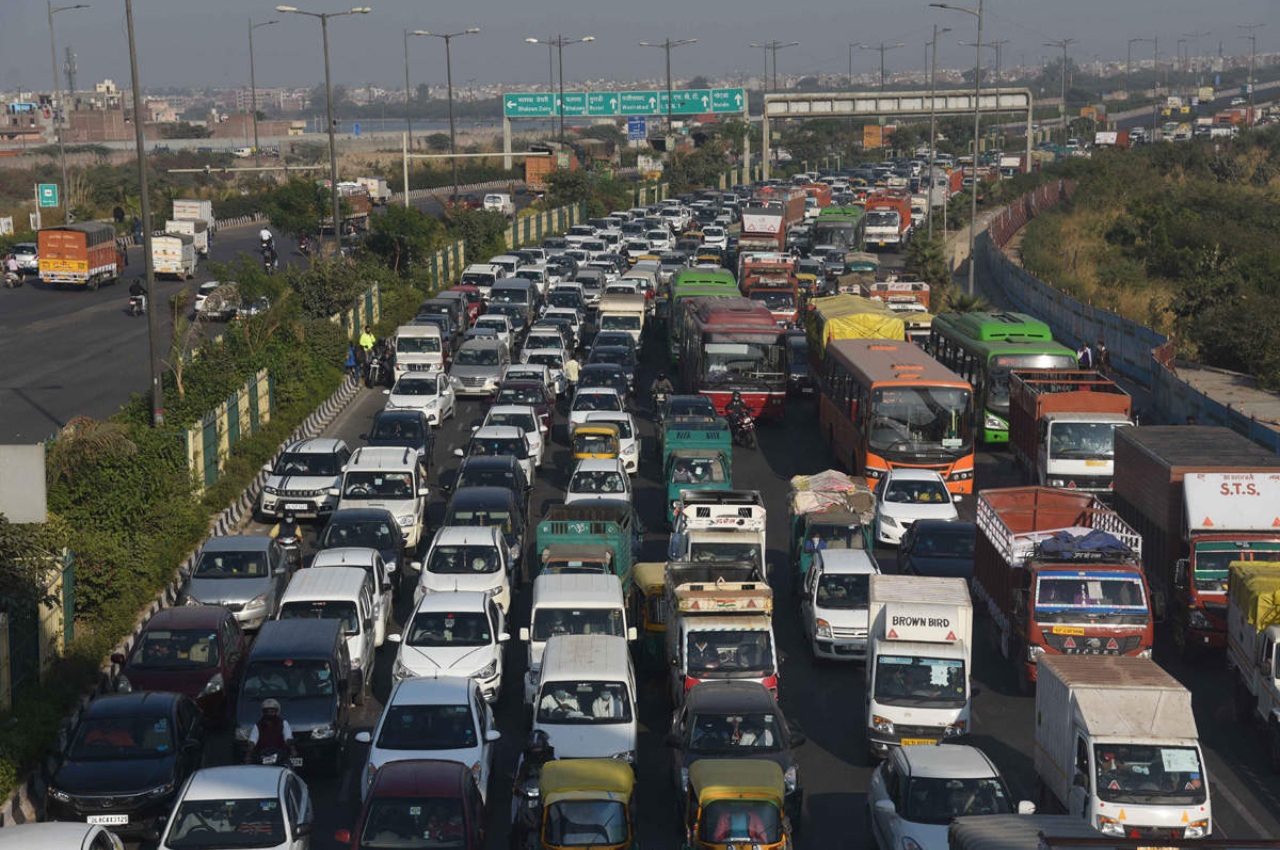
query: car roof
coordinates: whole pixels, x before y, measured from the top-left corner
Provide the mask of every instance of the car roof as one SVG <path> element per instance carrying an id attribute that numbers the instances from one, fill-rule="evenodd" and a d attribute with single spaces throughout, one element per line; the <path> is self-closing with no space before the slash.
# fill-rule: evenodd
<path id="1" fill-rule="evenodd" d="M 468 677 L 443 675 L 431 678 L 414 677 L 403 680 L 394 688 L 386 706 L 399 704 L 468 704 L 470 691 L 476 686 L 474 680 Z"/>
<path id="2" fill-rule="evenodd" d="M 609 471 L 622 472 L 623 468 L 622 461 L 616 458 L 587 458 L 579 461 L 575 469 L 575 473 L 579 471 L 589 472 L 596 471 Z"/>
<path id="3" fill-rule="evenodd" d="M 533 602 L 535 606 L 547 607 L 562 601 L 572 604 L 579 604 L 585 601 L 599 602 L 603 604 L 621 604 L 623 600 L 620 578 L 615 575 L 581 574 L 542 574 L 535 579 L 533 590 Z"/>
<path id="4" fill-rule="evenodd" d="M 914 522 L 913 531 L 917 539 L 924 533 L 939 533 L 971 536 L 976 534 L 976 524 L 971 521 L 954 521 L 934 519 L 922 519 Z"/>
<path id="5" fill-rule="evenodd" d="M 87 718 L 122 717 L 130 717 L 142 714 L 168 714 L 181 696 L 177 693 L 144 691 L 135 693 L 119 694 L 107 694 L 97 697 L 86 708 L 83 716 Z"/>
<path id="6" fill-rule="evenodd" d="M 532 378 L 522 377 L 515 377 L 513 378 L 505 379 L 498 385 L 498 390 L 508 387 L 525 388 L 546 388 L 542 382 Z M 515 365 L 528 365 L 526 364 L 512 364 Z M 534 364 L 537 365 L 546 365 L 544 364 Z M 554 351 L 557 349 L 550 349 Z"/>
<path id="7" fill-rule="evenodd" d="M 861 550 L 845 550 L 825 549 L 817 553 L 821 558 L 823 572 L 833 574 L 870 574 L 880 572 L 877 563 L 868 552 Z"/>
<path id="8" fill-rule="evenodd" d="M 202 547 L 201 552 L 218 552 L 265 551 L 269 549 L 273 539 L 266 535 L 229 535 L 227 536 L 217 536 L 208 538 Z"/>
<path id="9" fill-rule="evenodd" d="M 999 772 L 985 753 L 973 746 L 953 744 L 903 747 L 895 750 L 905 763 L 908 775 L 913 777 L 950 778 L 960 779 L 999 776 Z"/>
<path id="10" fill-rule="evenodd" d="M 895 468 L 888 471 L 888 478 L 895 480 L 922 481 L 934 481 L 943 482 L 942 476 L 936 471 L 924 469 L 900 468 Z"/>
<path id="11" fill-rule="evenodd" d="M 425 797 L 448 798 L 459 798 L 463 796 L 470 778 L 470 768 L 460 762 L 432 759 L 413 759 L 385 763 L 377 770 L 368 798 L 387 797 L 401 797 L 420 798 Z"/>
<path id="12" fill-rule="evenodd" d="M 449 502 L 450 507 L 500 503 L 503 507 L 514 503 L 514 495 L 509 488 L 496 486 L 472 485 L 459 488 L 455 490 Z"/>
<path id="13" fill-rule="evenodd" d="M 501 350 L 505 351 L 507 347 L 505 343 L 495 338 L 479 337 L 474 337 L 465 341 L 462 345 L 459 350 L 464 349 Z"/>
<path id="14" fill-rule="evenodd" d="M 485 611 L 489 595 L 482 591 L 445 590 L 435 591 L 425 594 L 415 607 L 414 612 L 465 611 Z"/>
<path id="15" fill-rule="evenodd" d="M 627 642 L 624 637 L 599 634 L 561 635 L 549 636 L 543 655 L 540 674 L 540 682 L 575 680 L 580 681 L 584 678 L 616 679 L 625 681 L 631 679 L 631 661 Z"/>
<path id="16" fill-rule="evenodd" d="M 604 394 L 616 396 L 621 400 L 621 396 L 615 389 L 606 387 L 585 387 L 578 390 L 575 394 L 575 401 L 578 396 Z M 615 364 L 591 364 L 594 365 L 603 365 L 618 368 Z M 584 370 L 591 367 L 587 365 Z"/>
<path id="17" fill-rule="evenodd" d="M 346 566 L 323 566 L 317 569 L 313 563 L 311 569 L 299 570 L 291 577 L 282 597 L 282 602 L 314 600 L 358 596 L 369 578 L 369 574 L 362 568 Z"/>
<path id="18" fill-rule="evenodd" d="M 425 418 L 425 414 L 421 410 L 414 408 L 387 408 L 376 412 L 374 417 L 375 421 L 381 419 L 413 419 L 419 421 Z M 418 374 L 430 375 L 434 377 L 431 372 Z M 376 447 L 366 447 L 366 451 L 367 449 Z"/>
<path id="19" fill-rule="evenodd" d="M 390 469 L 401 471 L 416 464 L 418 456 L 414 449 L 407 447 L 379 446 L 364 446 L 356 450 L 350 459 L 347 471 L 355 469 L 364 470 Z M 383 410 L 377 414 L 398 412 Z M 422 411 L 412 411 L 420 414 Z"/>
<path id="20" fill-rule="evenodd" d="M 463 460 L 460 466 L 459 473 L 465 468 L 479 469 L 498 468 L 508 471 L 516 470 L 523 471 L 522 467 L 517 459 L 508 455 L 483 455 L 485 456 L 468 457 Z"/>
<path id="21" fill-rule="evenodd" d="M 331 524 L 340 519 L 345 521 L 356 522 L 389 521 L 394 527 L 396 523 L 395 516 L 389 509 L 373 507 L 360 507 L 358 508 L 344 508 L 334 511 L 330 516 L 329 524 Z"/>
<path id="22" fill-rule="evenodd" d="M 343 624 L 337 620 L 278 620 L 264 623 L 250 651 L 250 660 L 266 660 L 329 657 L 343 629 Z"/>
<path id="23" fill-rule="evenodd" d="M 230 612 L 224 606 L 206 605 L 177 606 L 161 609 L 147 621 L 143 631 L 158 629 L 167 629 L 174 630 L 215 628 L 220 625 Z"/>
<path id="24" fill-rule="evenodd" d="M 346 565 L 358 566 L 362 569 L 375 564 L 380 554 L 376 549 L 361 547 L 339 547 L 317 551 L 311 563 L 311 567 L 322 567 L 327 568 Z"/>
<path id="25" fill-rule="evenodd" d="M 345 446 L 345 442 L 341 439 L 331 438 L 311 438 L 297 441 L 288 446 L 285 451 L 291 453 L 301 453 L 330 454 L 335 453 Z"/>
<path id="26" fill-rule="evenodd" d="M 229 765 L 199 769 L 192 776 L 182 795 L 182 800 L 235 800 L 278 796 L 287 768 L 274 766 L 252 765 Z"/>
<path id="27" fill-rule="evenodd" d="M 490 439 L 513 438 L 522 438 L 526 435 L 523 429 L 516 426 L 500 425 L 488 425 L 478 428 L 472 435 L 472 439 Z"/>
<path id="28" fill-rule="evenodd" d="M 446 526 L 439 528 L 432 543 L 432 547 L 440 545 L 494 545 L 498 529 L 494 526 Z"/>
<path id="29" fill-rule="evenodd" d="M 686 703 L 690 712 L 703 711 L 711 712 L 728 711 L 778 711 L 778 706 L 776 700 L 765 686 L 758 682 L 742 680 L 710 680 L 699 683 L 686 694 Z"/>
<path id="30" fill-rule="evenodd" d="M 521 414 L 533 416 L 537 416 L 536 408 L 532 405 L 522 404 L 503 404 L 490 407 L 486 414 L 486 422 L 491 414 Z M 530 381 L 530 383 L 539 383 Z"/>

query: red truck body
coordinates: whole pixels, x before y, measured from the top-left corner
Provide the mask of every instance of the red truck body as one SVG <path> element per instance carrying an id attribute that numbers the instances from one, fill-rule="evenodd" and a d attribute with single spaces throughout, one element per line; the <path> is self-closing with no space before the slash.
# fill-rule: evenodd
<path id="1" fill-rule="evenodd" d="M 84 222 L 41 229 L 37 235 L 39 276 L 45 283 L 82 285 L 93 291 L 102 283 L 119 279 L 120 263 L 114 226 L 103 222 Z"/>
<path id="2" fill-rule="evenodd" d="M 741 293 L 746 297 L 761 303 L 769 310 L 779 324 L 789 327 L 795 326 L 799 317 L 799 280 L 795 273 L 795 263 L 793 259 L 767 255 L 754 258 L 746 254 L 740 264 L 739 276 Z"/>
<path id="3" fill-rule="evenodd" d="M 904 192 L 890 191 L 881 191 L 867 197 L 865 208 L 867 213 L 866 240 L 867 247 L 894 247 L 898 250 L 903 249 L 911 237 L 912 225 L 910 195 Z M 876 212 L 897 212 L 896 236 L 880 232 L 876 224 Z"/>
<path id="4" fill-rule="evenodd" d="M 1225 524 L 1221 518 L 1206 527 L 1203 517 L 1195 517 L 1195 528 L 1189 528 L 1184 483 L 1186 479 L 1204 473 L 1248 473 L 1280 471 L 1280 457 L 1223 426 L 1136 426 L 1117 434 L 1115 444 L 1115 507 L 1122 517 L 1143 534 L 1145 570 L 1154 588 L 1169 602 L 1175 642 L 1179 648 L 1221 649 L 1226 647 L 1227 570 L 1231 560 L 1280 560 L 1280 530 L 1268 520 L 1253 528 L 1239 519 Z"/>
<path id="5" fill-rule="evenodd" d="M 787 223 L 781 211 L 774 208 L 755 205 L 749 205 L 743 209 L 741 220 L 741 230 L 738 246 L 740 251 L 785 251 Z"/>
<path id="6" fill-rule="evenodd" d="M 949 174 L 949 190 L 951 197 L 963 190 L 964 169 L 956 167 Z"/>
<path id="7" fill-rule="evenodd" d="M 832 201 L 832 190 L 830 185 L 823 183 L 810 183 L 802 187 L 807 197 L 815 198 L 820 209 L 831 205 Z"/>
<path id="8" fill-rule="evenodd" d="M 757 202 L 762 205 L 776 207 L 781 210 L 787 228 L 804 221 L 805 203 L 808 196 L 803 189 L 793 186 L 766 186 L 757 191 Z"/>
<path id="9" fill-rule="evenodd" d="M 1036 659 L 1042 654 L 1150 656 L 1154 635 L 1149 593 L 1140 562 L 1141 538 L 1121 517 L 1089 494 L 1042 487 L 991 489 L 979 493 L 973 589 L 979 604 L 987 607 L 1002 653 L 1015 666 L 1021 690 L 1029 691 L 1036 678 Z"/>

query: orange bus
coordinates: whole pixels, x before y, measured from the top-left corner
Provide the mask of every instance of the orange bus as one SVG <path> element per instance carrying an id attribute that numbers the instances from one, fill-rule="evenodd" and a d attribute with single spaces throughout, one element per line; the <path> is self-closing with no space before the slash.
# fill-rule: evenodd
<path id="1" fill-rule="evenodd" d="M 828 343 L 820 384 L 819 422 L 822 434 L 837 457 L 854 474 L 862 473 L 871 487 L 891 468 L 931 468 L 942 474 L 951 493 L 972 494 L 974 470 L 974 413 L 972 388 L 968 382 L 945 368 L 915 344 L 905 341 L 870 339 L 842 339 Z"/>

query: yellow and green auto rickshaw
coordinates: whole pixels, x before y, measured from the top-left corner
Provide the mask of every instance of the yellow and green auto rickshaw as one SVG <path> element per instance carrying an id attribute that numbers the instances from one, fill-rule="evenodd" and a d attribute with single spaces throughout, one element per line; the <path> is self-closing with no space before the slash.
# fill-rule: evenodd
<path id="1" fill-rule="evenodd" d="M 618 425 L 610 423 L 585 423 L 572 430 L 571 439 L 574 460 L 589 459 L 615 459 L 619 457 L 621 448 Z"/>
<path id="2" fill-rule="evenodd" d="M 632 815 L 635 778 L 633 768 L 624 761 L 611 759 L 568 759 L 552 761 L 542 767 L 540 779 L 542 810 L 539 847 L 543 850 L 575 850 L 580 847 L 598 850 L 627 850 L 637 845 Z"/>
<path id="3" fill-rule="evenodd" d="M 761 850 L 792 850 L 791 826 L 784 812 L 785 787 L 783 770 L 776 762 L 754 759 L 701 759 L 690 765 L 686 805 L 686 845 L 689 850 L 729 850 L 730 845 Z"/>
<path id="4" fill-rule="evenodd" d="M 641 658 L 647 665 L 660 670 L 666 670 L 665 646 L 666 616 L 664 589 L 666 562 L 644 562 L 636 564 L 633 574 L 635 589 L 641 596 Z"/>

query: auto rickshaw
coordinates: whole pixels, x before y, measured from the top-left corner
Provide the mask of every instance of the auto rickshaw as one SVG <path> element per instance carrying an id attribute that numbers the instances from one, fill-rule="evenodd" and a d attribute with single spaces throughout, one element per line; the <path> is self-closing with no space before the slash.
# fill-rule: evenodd
<path id="1" fill-rule="evenodd" d="M 632 817 L 635 778 L 633 768 L 624 761 L 609 759 L 569 759 L 550 762 L 543 766 L 540 779 L 542 806 L 539 839 L 536 845 L 540 850 L 561 850 L 590 847 L 594 850 L 623 850 L 638 846 Z"/>
<path id="2" fill-rule="evenodd" d="M 854 252 L 847 255 L 846 262 L 846 272 L 851 273 L 875 275 L 879 269 L 879 259 L 873 254 L 866 252 Z"/>
<path id="3" fill-rule="evenodd" d="M 641 616 L 641 659 L 653 668 L 666 671 L 665 645 L 666 619 L 664 594 L 666 562 L 641 562 L 634 567 L 633 582 L 638 592 L 642 595 Z"/>
<path id="4" fill-rule="evenodd" d="M 785 786 L 782 768 L 776 762 L 754 759 L 701 759 L 690 765 L 685 810 L 687 850 L 729 850 L 729 846 L 758 848 L 762 850 L 792 850 L 792 827 L 784 811 Z"/>
<path id="5" fill-rule="evenodd" d="M 615 459 L 619 457 L 621 447 L 618 425 L 610 423 L 592 423 L 588 422 L 574 429 L 571 436 L 572 452 L 575 460 L 588 459 Z"/>

